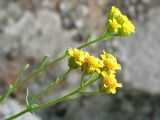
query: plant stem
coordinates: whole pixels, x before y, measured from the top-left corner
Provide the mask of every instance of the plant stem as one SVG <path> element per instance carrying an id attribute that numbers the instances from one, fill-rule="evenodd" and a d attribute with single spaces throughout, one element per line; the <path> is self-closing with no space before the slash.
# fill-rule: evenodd
<path id="1" fill-rule="evenodd" d="M 7 91 L 0 99 L 0 103 L 4 101 L 5 98 L 9 96 L 12 91 L 12 88 L 9 87 Z"/>
<path id="2" fill-rule="evenodd" d="M 81 87 L 66 95 L 62 97 L 56 99 L 47 103 L 42 104 L 32 108 L 28 109 L 28 108 L 21 112 L 17 114 L 5 119 L 6 120 L 11 120 L 17 118 L 22 115 L 30 111 L 37 110 L 48 107 L 49 106 L 62 101 L 65 100 L 73 95 L 76 95 L 74 94 L 79 93 L 80 90 L 82 90 L 88 86 L 89 86 L 93 83 L 100 78 L 100 75 L 95 76 L 94 79 L 93 77 L 91 81 L 90 79 L 90 82 L 85 84 Z"/>
<path id="3" fill-rule="evenodd" d="M 83 91 L 79 91 L 79 93 L 83 94 L 87 94 L 87 95 L 100 93 L 100 91 L 93 91 L 89 92 Z"/>
<path id="4" fill-rule="evenodd" d="M 59 77 L 54 81 L 46 88 L 42 91 L 36 96 L 31 100 L 30 105 L 31 107 L 32 105 L 33 104 L 41 97 L 45 94 L 48 92 L 46 91 L 48 91 L 60 82 L 65 79 L 68 74 L 70 73 L 71 69 L 70 67 L 64 74 Z"/>
<path id="5" fill-rule="evenodd" d="M 30 111 L 29 110 L 28 108 L 19 113 L 15 115 L 5 119 L 6 120 L 12 120 Z"/>
<path id="6" fill-rule="evenodd" d="M 60 57 L 55 60 L 42 69 L 40 69 L 36 71 L 31 75 L 18 84 L 16 87 L 17 89 L 19 87 L 30 80 L 34 78 L 43 72 L 44 72 L 50 68 L 54 65 L 62 60 L 68 56 L 63 55 L 63 56 Z"/>
<path id="7" fill-rule="evenodd" d="M 93 83 L 98 79 L 99 79 L 100 76 L 97 77 L 89 82 L 89 83 L 86 84 L 72 92 L 62 97 L 55 100 L 51 101 L 47 103 L 45 103 L 41 105 L 35 107 L 31 110 L 36 110 L 44 108 L 54 104 L 62 101 L 71 96 L 75 94 L 79 91 L 85 88 Z"/>
<path id="8" fill-rule="evenodd" d="M 110 34 L 104 34 L 106 35 L 102 35 L 96 39 L 85 44 L 80 46 L 81 47 L 76 48 L 78 49 L 81 49 L 94 43 L 100 41 L 108 40 L 114 35 Z"/>
<path id="9" fill-rule="evenodd" d="M 10 95 L 10 93 L 14 92 L 15 90 L 25 83 L 29 81 L 37 76 L 43 72 L 47 70 L 57 63 L 61 61 L 62 60 L 68 56 L 64 55 L 60 57 L 52 62 L 42 69 L 40 69 L 36 71 L 28 77 L 18 84 L 14 86 L 15 87 L 11 90 L 12 89 L 8 89 L 8 90 L 0 99 L 0 103 L 6 98 Z"/>
<path id="10" fill-rule="evenodd" d="M 80 82 L 81 80 L 81 86 L 83 86 L 83 83 L 85 78 L 85 74 L 83 72 Z"/>

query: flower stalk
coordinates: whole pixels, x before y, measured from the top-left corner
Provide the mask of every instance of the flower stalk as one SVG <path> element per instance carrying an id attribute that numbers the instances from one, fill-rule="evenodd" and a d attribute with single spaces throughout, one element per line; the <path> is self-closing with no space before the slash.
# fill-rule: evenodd
<path id="1" fill-rule="evenodd" d="M 94 82 L 100 78 L 99 74 L 98 76 L 97 74 L 95 77 L 91 79 L 89 83 L 84 84 L 84 85 L 79 87 L 79 88 L 68 94 L 62 97 L 58 98 L 54 100 L 40 105 L 33 107 L 29 107 L 24 110 L 21 112 L 17 114 L 5 119 L 6 120 L 12 120 L 19 117 L 20 116 L 28 112 L 41 109 L 45 108 L 52 105 L 56 103 L 58 103 L 62 101 L 66 100 L 71 97 L 79 93 L 80 93 L 80 91 L 84 89 L 88 86 L 89 86 L 94 83 Z"/>

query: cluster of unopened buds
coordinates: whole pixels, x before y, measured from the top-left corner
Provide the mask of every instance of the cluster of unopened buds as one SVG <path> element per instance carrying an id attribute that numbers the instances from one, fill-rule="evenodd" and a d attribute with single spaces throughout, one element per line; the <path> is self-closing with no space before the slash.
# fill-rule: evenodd
<path id="1" fill-rule="evenodd" d="M 68 70 L 55 79 L 41 91 L 34 96 L 30 99 L 28 98 L 29 94 L 29 90 L 27 88 L 26 96 L 25 101 L 26 99 L 26 109 L 12 116 L 5 119 L 6 120 L 11 120 L 19 117 L 28 112 L 32 113 L 36 110 L 42 109 L 50 106 L 57 103 L 71 98 L 74 97 L 79 94 L 91 94 L 100 93 L 115 94 L 118 87 L 122 87 L 122 84 L 117 82 L 116 77 L 116 75 L 117 71 L 121 69 L 121 66 L 117 61 L 116 57 L 111 54 L 107 53 L 104 49 L 102 52 L 102 56 L 101 54 L 99 58 L 91 55 L 87 52 L 82 51 L 81 49 L 90 45 L 97 42 L 105 41 L 117 36 L 128 36 L 135 32 L 135 28 L 131 21 L 126 16 L 121 13 L 119 9 L 113 6 L 111 10 L 108 15 L 108 20 L 103 34 L 96 38 L 90 38 L 87 42 L 80 46 L 74 49 L 70 48 L 67 49 L 64 55 L 63 55 L 51 62 L 51 63 L 47 64 L 48 56 L 45 56 L 41 59 L 39 67 L 29 76 L 24 79 L 20 78 L 24 74 L 29 67 L 29 63 L 23 67 L 22 68 L 17 76 L 16 80 L 10 85 L 7 91 L 4 95 L 0 96 L 0 103 L 5 101 L 6 98 L 12 93 L 20 87 L 24 85 L 26 83 L 32 80 L 39 75 L 44 72 L 51 68 L 52 66 L 65 59 L 69 57 L 68 62 L 68 66 L 69 66 Z M 56 99 L 42 103 L 43 104 L 38 104 L 38 100 L 46 95 L 48 91 L 62 81 L 68 76 L 71 71 L 79 68 L 81 71 L 82 75 L 79 88 L 78 88 L 70 93 Z M 86 88 L 90 86 L 96 82 L 97 81 L 99 81 L 99 89 L 95 91 L 86 91 Z"/>
<path id="2" fill-rule="evenodd" d="M 127 36 L 135 32 L 135 28 L 131 21 L 129 20 L 127 16 L 123 15 L 119 9 L 113 6 L 110 13 L 109 13 L 108 17 L 107 32 L 118 35 L 119 36 Z"/>

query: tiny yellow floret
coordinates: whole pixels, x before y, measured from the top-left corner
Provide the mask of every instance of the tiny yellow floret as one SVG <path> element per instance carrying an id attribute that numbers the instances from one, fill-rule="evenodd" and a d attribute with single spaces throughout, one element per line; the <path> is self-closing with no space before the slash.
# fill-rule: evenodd
<path id="1" fill-rule="evenodd" d="M 122 25 L 122 29 L 120 31 L 120 35 L 124 36 L 128 36 L 132 33 L 135 33 L 134 29 L 135 29 L 134 25 L 130 22 L 127 22 Z"/>
<path id="2" fill-rule="evenodd" d="M 111 20 L 110 18 L 109 22 L 108 26 L 109 25 L 108 27 L 110 32 L 115 33 L 117 33 L 119 28 L 121 28 L 121 26 L 117 21 L 116 19 Z"/>
<path id="3" fill-rule="evenodd" d="M 88 74 L 95 71 L 99 73 L 102 71 L 99 69 L 103 67 L 103 62 L 99 59 L 93 56 L 88 56 L 86 57 L 85 58 L 83 64 L 81 68 L 82 72 L 86 74 Z"/>
<path id="4" fill-rule="evenodd" d="M 119 9 L 113 6 L 108 16 L 107 32 L 115 34 L 121 36 L 128 36 L 132 34 L 133 33 L 135 33 L 135 28 L 133 24 L 128 18 L 128 17 L 122 14 Z"/>
<path id="5" fill-rule="evenodd" d="M 101 56 L 103 62 L 103 66 L 102 70 L 106 72 L 107 73 L 115 73 L 116 71 L 121 69 L 121 65 L 117 63 L 117 61 L 116 57 L 115 57 L 112 55 L 108 53 L 103 50 L 103 54 Z"/>
<path id="6" fill-rule="evenodd" d="M 82 65 L 84 61 L 85 57 L 89 56 L 89 53 L 81 51 L 81 50 L 76 49 L 68 48 L 68 52 L 71 56 L 69 59 L 69 67 L 74 68 L 76 68 Z"/>
<path id="7" fill-rule="evenodd" d="M 104 72 L 102 72 L 102 75 L 104 78 L 101 88 L 101 90 L 105 92 L 106 93 L 110 93 L 115 94 L 116 92 L 116 88 L 118 87 L 122 87 L 122 84 L 121 83 L 117 83 L 116 79 L 114 74 L 108 74 Z"/>
<path id="8" fill-rule="evenodd" d="M 110 19 L 116 18 L 120 16 L 122 14 L 120 10 L 114 6 L 112 6 L 111 10 L 108 16 Z"/>

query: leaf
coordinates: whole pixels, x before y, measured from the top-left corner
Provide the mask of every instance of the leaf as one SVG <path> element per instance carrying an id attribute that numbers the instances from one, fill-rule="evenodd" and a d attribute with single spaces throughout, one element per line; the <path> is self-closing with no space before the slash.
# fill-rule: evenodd
<path id="1" fill-rule="evenodd" d="M 64 57 L 67 57 L 69 55 L 68 48 L 65 52 Z"/>
<path id="2" fill-rule="evenodd" d="M 25 100 L 28 107 L 29 105 L 28 97 L 29 95 L 29 91 L 27 87 L 26 91 L 26 95 Z"/>
<path id="3" fill-rule="evenodd" d="M 43 69 L 46 65 L 47 61 L 49 57 L 49 55 L 46 55 L 41 59 L 39 68 L 37 69 Z"/>
<path id="4" fill-rule="evenodd" d="M 69 100 L 74 100 L 79 96 L 76 94 L 74 95 L 73 95 L 67 98 Z"/>
<path id="5" fill-rule="evenodd" d="M 60 78 L 58 76 L 55 81 L 54 80 L 53 84 L 57 84 L 59 82 Z"/>
<path id="6" fill-rule="evenodd" d="M 96 38 L 96 37 L 92 35 L 88 38 L 87 43 L 88 43 L 92 41 Z"/>
<path id="7" fill-rule="evenodd" d="M 31 107 L 31 109 L 38 106 L 38 104 L 32 104 Z M 30 113 L 34 115 L 35 114 L 34 111 L 30 110 Z"/>
<path id="8" fill-rule="evenodd" d="M 10 83 L 9 89 L 13 89 L 13 85 L 11 84 Z"/>
<path id="9" fill-rule="evenodd" d="M 21 68 L 18 75 L 17 74 L 16 80 L 14 85 L 18 82 L 20 78 L 25 72 L 29 67 L 29 64 L 27 64 Z"/>
<path id="10" fill-rule="evenodd" d="M 36 106 L 38 105 L 36 104 L 30 104 L 28 99 L 29 95 L 29 91 L 27 87 L 26 91 L 26 95 L 25 100 L 28 108 L 32 108 Z M 34 112 L 32 110 L 28 111 L 32 114 L 34 114 Z"/>
<path id="11" fill-rule="evenodd" d="M 31 108 L 32 107 L 33 108 L 38 106 L 38 104 L 32 104 Z"/>

